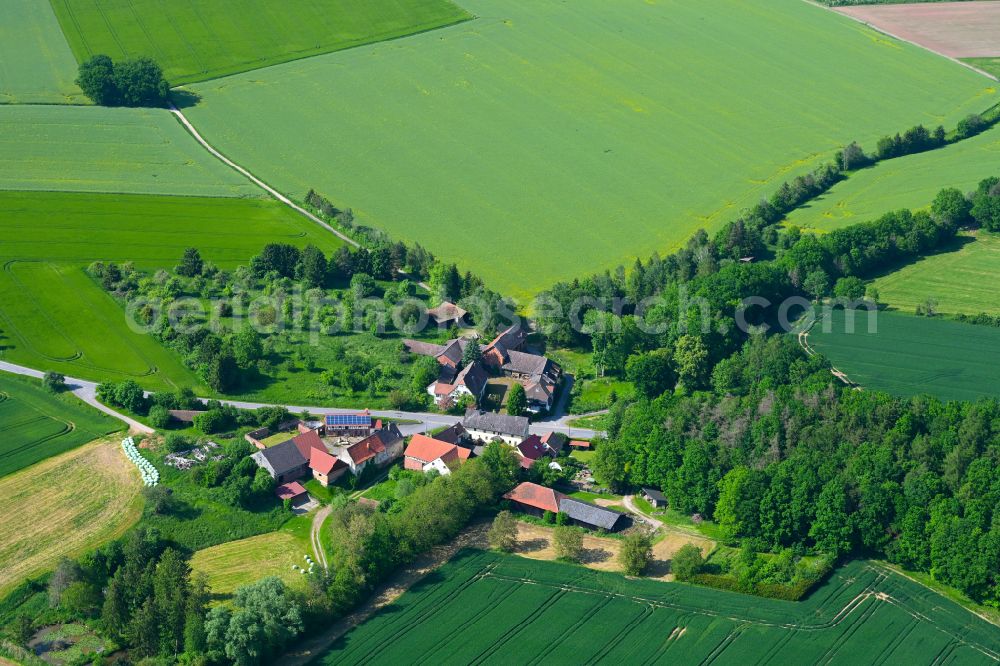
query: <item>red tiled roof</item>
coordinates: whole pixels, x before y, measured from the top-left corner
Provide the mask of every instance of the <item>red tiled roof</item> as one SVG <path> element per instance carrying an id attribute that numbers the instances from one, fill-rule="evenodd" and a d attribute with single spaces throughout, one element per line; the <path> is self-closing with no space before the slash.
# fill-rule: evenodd
<path id="1" fill-rule="evenodd" d="M 315 448 L 311 452 L 309 463 L 310 468 L 321 474 L 328 475 L 339 466 L 345 467 L 347 465 L 326 451 Z"/>
<path id="2" fill-rule="evenodd" d="M 522 457 L 529 459 L 533 461 L 550 454 L 550 449 L 543 444 L 541 438 L 537 435 L 531 435 L 520 444 L 517 448 Z"/>
<path id="3" fill-rule="evenodd" d="M 384 429 L 371 435 L 360 442 L 349 447 L 346 451 L 347 455 L 354 461 L 355 465 L 360 464 L 365 461 L 372 458 L 386 450 L 386 446 L 383 442 L 379 434 L 386 433 Z"/>
<path id="4" fill-rule="evenodd" d="M 459 448 L 452 444 L 446 443 L 421 434 L 415 434 L 404 452 L 404 456 L 416 459 L 421 461 L 427 463 L 452 453 L 454 449 Z"/>
<path id="5" fill-rule="evenodd" d="M 304 459 L 311 460 L 311 452 L 314 448 L 325 452 L 326 449 L 318 433 L 313 430 L 299 434 L 292 439 Z"/>
<path id="6" fill-rule="evenodd" d="M 579 448 L 591 448 L 590 442 L 579 440 L 570 441 L 569 446 Z"/>
<path id="7" fill-rule="evenodd" d="M 524 482 L 503 496 L 508 500 L 544 511 L 559 512 L 559 502 L 565 495 L 549 488 L 529 482 Z"/>
<path id="8" fill-rule="evenodd" d="M 294 499 L 307 493 L 306 489 L 298 482 L 296 481 L 281 485 L 276 488 L 275 492 L 279 499 L 283 500 L 290 499 Z"/>

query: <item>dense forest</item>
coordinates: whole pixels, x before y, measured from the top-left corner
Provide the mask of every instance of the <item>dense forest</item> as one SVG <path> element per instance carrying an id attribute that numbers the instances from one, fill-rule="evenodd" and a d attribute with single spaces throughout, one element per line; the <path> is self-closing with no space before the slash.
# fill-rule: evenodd
<path id="1" fill-rule="evenodd" d="M 925 571 L 983 603 L 1000 606 L 1000 474 L 1000 402 L 946 403 L 927 397 L 904 399 L 837 386 L 820 358 L 806 356 L 789 336 L 750 339 L 741 351 L 717 365 L 709 381 L 710 389 L 687 396 L 668 395 L 614 408 L 610 420 L 610 440 L 599 448 L 595 469 L 602 478 L 621 486 L 651 485 L 662 488 L 675 510 L 714 518 L 731 541 L 747 543 L 758 551 L 816 552 L 880 557 L 916 571 Z"/>

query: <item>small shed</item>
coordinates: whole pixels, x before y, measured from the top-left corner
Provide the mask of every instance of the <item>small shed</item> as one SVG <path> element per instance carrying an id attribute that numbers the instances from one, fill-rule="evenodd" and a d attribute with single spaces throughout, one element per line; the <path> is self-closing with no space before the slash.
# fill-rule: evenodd
<path id="1" fill-rule="evenodd" d="M 281 501 L 290 500 L 292 505 L 296 506 L 308 501 L 309 497 L 307 490 L 298 481 L 294 481 L 280 485 L 275 489 L 275 493 Z"/>
<path id="2" fill-rule="evenodd" d="M 667 499 L 660 490 L 652 488 L 646 487 L 642 488 L 643 496 L 654 508 L 665 508 L 667 505 Z"/>
<path id="3" fill-rule="evenodd" d="M 587 441 L 581 440 L 573 440 L 569 442 L 569 446 L 576 449 L 585 450 L 589 450 L 591 447 L 591 443 Z"/>

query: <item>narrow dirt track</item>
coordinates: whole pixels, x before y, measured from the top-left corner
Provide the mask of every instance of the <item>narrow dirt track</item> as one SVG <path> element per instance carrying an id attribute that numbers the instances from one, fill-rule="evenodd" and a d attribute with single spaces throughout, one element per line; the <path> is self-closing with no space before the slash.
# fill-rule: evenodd
<path id="1" fill-rule="evenodd" d="M 327 505 L 318 510 L 313 519 L 310 537 L 311 542 L 314 553 L 319 564 L 325 569 L 329 568 L 325 551 L 322 545 L 321 536 L 321 528 L 325 521 L 332 511 L 332 507 Z"/>

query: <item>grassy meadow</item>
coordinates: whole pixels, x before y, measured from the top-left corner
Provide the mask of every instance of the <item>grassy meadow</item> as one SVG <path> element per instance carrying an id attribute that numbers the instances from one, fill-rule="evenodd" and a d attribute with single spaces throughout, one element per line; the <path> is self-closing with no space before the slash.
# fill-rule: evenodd
<path id="1" fill-rule="evenodd" d="M 0 359 L 93 380 L 133 378 L 152 391 L 183 386 L 200 387 L 200 382 L 178 357 L 151 337 L 128 327 L 123 309 L 84 272 L 87 265 L 96 260 L 120 262 L 133 261 L 140 270 L 170 269 L 178 263 L 185 247 L 198 246 L 204 258 L 228 270 L 247 263 L 267 242 L 286 242 L 301 246 L 311 242 L 330 253 L 342 241 L 277 202 L 266 200 L 35 192 L 0 192 L 0 236 L 6 239 L 0 250 Z"/>
<path id="2" fill-rule="evenodd" d="M 119 439 L 111 438 L 80 447 L 0 479 L 0 514 L 6 518 L 0 521 L 0 597 L 26 579 L 52 569 L 61 556 L 77 556 L 121 535 L 140 518 L 142 504 L 139 473 L 121 452 Z"/>
<path id="3" fill-rule="evenodd" d="M 993 82 L 961 66 L 879 34 L 833 12 L 796 0 L 773 0 L 764 6 L 735 0 L 645 2 L 641 0 L 462 0 L 463 7 L 481 18 L 441 30 L 190 86 L 202 101 L 186 111 L 203 135 L 231 157 L 280 189 L 300 199 L 310 187 L 353 209 L 360 221 L 414 241 L 481 274 L 493 287 L 522 298 L 553 283 L 679 246 L 699 227 L 716 228 L 790 177 L 815 167 L 852 138 L 873 145 L 878 136 L 919 123 L 954 125 L 963 115 L 989 107 L 997 98 Z"/>
<path id="4" fill-rule="evenodd" d="M 114 431 L 122 429 L 123 423 L 88 406 L 69 393 L 53 394 L 44 389 L 39 380 L 0 372 L 0 478 L 44 459 L 61 453 Z"/>
<path id="5" fill-rule="evenodd" d="M 165 109 L 135 109 L 80 106 L 0 105 L 0 190 L 34 190 L 137 193 L 227 197 L 256 197 L 264 194 L 244 177 L 220 162 L 201 147 Z"/>
<path id="6" fill-rule="evenodd" d="M 963 242 L 953 250 L 925 257 L 875 280 L 874 284 L 879 291 L 880 301 L 897 310 L 912 314 L 918 305 L 924 305 L 929 298 L 936 300 L 940 313 L 976 315 L 983 312 L 1000 316 L 1000 293 L 995 286 L 1000 283 L 1000 236 L 981 231 L 973 237 L 967 236 L 959 237 Z"/>
<path id="7" fill-rule="evenodd" d="M 947 400 L 974 400 L 986 396 L 1000 396 L 1000 377 L 995 370 L 1000 364 L 1000 328 L 969 324 L 938 318 L 928 318 L 881 311 L 877 318 L 877 332 L 869 333 L 867 312 L 856 313 L 855 332 L 847 333 L 846 316 L 844 310 L 835 310 L 829 318 L 830 330 L 825 332 L 823 322 L 816 323 L 809 335 L 809 343 L 814 350 L 826 356 L 834 366 L 865 388 L 905 396 L 928 394 Z"/>
<path id="8" fill-rule="evenodd" d="M 420 582 L 389 607 L 343 636 L 317 663 L 330 664 L 391 664 L 419 653 L 435 663 L 526 663 L 539 658 L 551 663 L 856 663 L 863 662 L 995 664 L 1000 629 L 922 586 L 879 566 L 855 561 L 837 570 L 803 602 L 782 602 L 686 585 L 626 579 L 617 574 L 585 570 L 577 566 L 467 550 Z"/>
<path id="9" fill-rule="evenodd" d="M 97 53 L 118 57 L 152 56 L 163 68 L 168 81 L 177 84 L 216 78 L 292 60 L 424 31 L 472 18 L 449 0 L 323 0 L 277 3 L 266 0 L 132 0 L 125 2 L 110 0 L 51 0 L 75 56 L 82 61 Z"/>
<path id="10" fill-rule="evenodd" d="M 277 576 L 287 584 L 298 587 L 305 583 L 305 576 L 292 569 L 293 564 L 308 570 L 308 565 L 303 556 L 308 553 L 312 556 L 311 547 L 307 541 L 302 541 L 288 531 L 280 530 L 275 532 L 221 544 L 196 552 L 191 561 L 192 571 L 206 574 L 213 595 L 224 596 L 232 594 L 236 588 L 267 576 Z"/>
<path id="11" fill-rule="evenodd" d="M 995 126 L 982 134 L 941 149 L 886 161 L 860 171 L 834 186 L 829 192 L 788 216 L 788 223 L 807 229 L 829 230 L 873 220 L 889 211 L 903 208 L 918 209 L 929 207 L 940 188 L 956 187 L 964 191 L 972 191 L 982 179 L 1000 174 L 1000 126 Z"/>
<path id="12" fill-rule="evenodd" d="M 4 0 L 0 5 L 0 104 L 21 103 L 68 104 L 89 103 L 74 82 L 77 74 L 77 63 L 64 37 L 48 0 Z"/>

